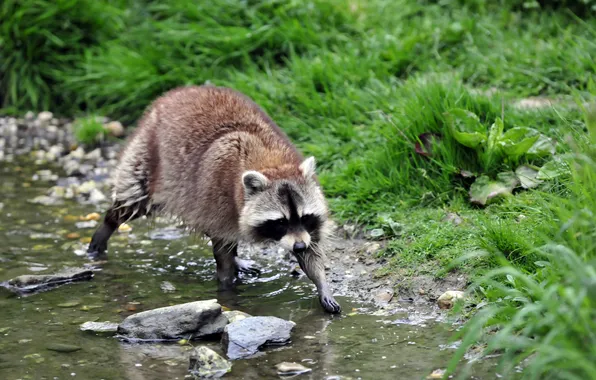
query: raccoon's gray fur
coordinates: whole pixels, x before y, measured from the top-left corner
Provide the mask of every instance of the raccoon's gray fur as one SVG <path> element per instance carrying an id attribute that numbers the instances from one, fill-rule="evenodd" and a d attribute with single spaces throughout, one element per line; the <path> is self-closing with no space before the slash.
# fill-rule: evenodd
<path id="1" fill-rule="evenodd" d="M 158 211 L 179 217 L 185 224 L 197 232 L 204 233 L 212 239 L 219 283 L 224 289 L 232 286 L 239 271 L 250 273 L 259 273 L 254 265 L 237 257 L 237 244 L 240 239 L 250 242 L 277 241 L 284 247 L 292 251 L 304 271 L 317 287 L 322 306 L 329 312 L 340 313 L 340 306 L 334 299 L 326 282 L 322 249 L 330 232 L 327 205 L 315 173 L 315 161 L 313 157 L 304 159 L 280 128 L 268 117 L 264 111 L 247 97 L 231 89 L 209 86 L 176 88 L 159 98 L 147 109 L 134 134 L 129 138 L 113 177 L 113 204 L 106 214 L 103 223 L 94 235 L 88 249 L 90 257 L 104 257 L 110 235 L 124 222 Z"/>

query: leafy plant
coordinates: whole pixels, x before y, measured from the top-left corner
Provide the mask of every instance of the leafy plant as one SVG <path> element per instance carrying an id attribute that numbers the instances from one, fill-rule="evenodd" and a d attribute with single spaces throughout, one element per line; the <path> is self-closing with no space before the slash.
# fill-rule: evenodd
<path id="1" fill-rule="evenodd" d="M 513 127 L 504 132 L 504 122 L 498 116 L 488 130 L 482 124 L 478 116 L 472 112 L 458 108 L 453 108 L 446 113 L 449 129 L 454 139 L 460 144 L 468 148 L 474 149 L 485 173 L 496 167 L 508 166 L 512 171 L 498 173 L 495 179 L 491 179 L 488 175 L 484 174 L 477 178 L 470 188 L 470 202 L 485 205 L 491 200 L 502 196 L 511 195 L 513 190 L 519 186 L 525 189 L 536 187 L 543 181 L 563 174 L 566 168 L 560 157 L 556 157 L 538 170 L 530 165 L 520 165 L 521 159 L 541 159 L 555 154 L 555 142 L 532 127 Z"/>

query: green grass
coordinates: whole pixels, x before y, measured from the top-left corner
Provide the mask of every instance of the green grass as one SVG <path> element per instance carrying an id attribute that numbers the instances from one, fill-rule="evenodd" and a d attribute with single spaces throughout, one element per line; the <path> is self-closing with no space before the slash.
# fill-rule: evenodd
<path id="1" fill-rule="evenodd" d="M 87 145 L 91 146 L 98 143 L 105 138 L 106 134 L 106 130 L 100 120 L 95 116 L 90 116 L 82 118 L 76 119 L 74 122 L 74 134 L 76 139 L 80 142 Z"/>
<path id="2" fill-rule="evenodd" d="M 596 96 L 596 24 L 594 1 L 468 0 L 415 1 L 401 0 L 227 0 L 214 2 L 134 0 L 130 1 L 76 1 L 6 0 L 0 6 L 0 101 L 1 113 L 21 114 L 28 110 L 47 110 L 70 117 L 99 113 L 128 124 L 134 123 L 150 101 L 171 87 L 209 82 L 239 89 L 265 108 L 306 154 L 315 155 L 335 220 L 359 224 L 366 231 L 382 228 L 386 247 L 380 254 L 390 263 L 383 270 L 410 276 L 423 273 L 439 277 L 454 269 L 477 281 L 495 270 L 496 281 L 478 288 L 477 296 L 496 309 L 485 320 L 513 334 L 523 330 L 528 317 L 514 323 L 515 314 L 543 299 L 547 288 L 562 299 L 591 281 L 593 233 L 582 213 L 591 212 L 591 203 L 582 204 L 592 193 L 586 175 L 547 181 L 534 190 L 515 190 L 513 195 L 482 208 L 470 205 L 467 194 L 472 181 L 457 174 L 462 170 L 492 176 L 515 167 L 512 162 L 498 161 L 484 166 L 474 151 L 457 143 L 447 126 L 446 111 L 455 107 L 473 111 L 487 128 L 498 116 L 504 119 L 505 130 L 518 126 L 534 128 L 557 141 L 557 154 L 573 152 L 577 144 L 586 149 L 587 126 L 580 105 Z M 415 144 L 422 133 L 440 134 L 441 142 L 432 146 L 433 155 L 427 158 L 415 153 Z M 530 110 L 517 109 L 514 102 L 532 95 L 556 100 L 556 106 Z M 93 123 L 81 123 L 76 136 L 83 143 L 94 144 L 100 129 Z M 575 254 L 547 255 L 542 247 L 553 241 L 563 243 Z M 540 309 L 532 315 L 550 315 L 559 323 L 561 337 L 569 327 L 552 309 Z M 567 261 L 577 260 L 583 272 L 576 282 Z M 456 225 L 444 218 L 451 213 L 459 213 L 463 223 Z M 568 343 L 579 354 L 581 345 L 570 335 Z M 531 280 L 541 285 L 541 294 L 532 291 Z M 595 330 L 589 323 L 582 331 L 591 337 Z M 511 283 L 506 273 L 527 280 Z M 528 161 L 539 167 L 548 159 Z M 510 356 L 509 365 L 517 362 L 520 357 Z"/>

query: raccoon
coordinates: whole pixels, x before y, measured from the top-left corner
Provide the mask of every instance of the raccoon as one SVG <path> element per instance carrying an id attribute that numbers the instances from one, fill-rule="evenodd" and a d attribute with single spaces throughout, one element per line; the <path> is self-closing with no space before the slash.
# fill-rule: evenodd
<path id="1" fill-rule="evenodd" d="M 317 288 L 321 305 L 329 313 L 339 313 L 341 308 L 332 295 L 325 274 L 323 250 L 331 231 L 326 201 L 316 174 L 315 157 L 304 158 L 285 134 L 265 112 L 248 97 L 232 89 L 208 85 L 177 88 L 162 95 L 148 107 L 121 154 L 118 165 L 112 177 L 112 204 L 106 213 L 102 224 L 94 234 L 88 248 L 88 255 L 94 259 L 106 259 L 107 242 L 115 230 L 123 223 L 145 215 L 164 213 L 178 217 L 191 229 L 211 238 L 219 286 L 223 289 L 233 288 L 239 272 L 258 275 L 260 271 L 253 262 L 237 257 L 238 242 L 277 242 L 294 254 L 301 268 Z"/>

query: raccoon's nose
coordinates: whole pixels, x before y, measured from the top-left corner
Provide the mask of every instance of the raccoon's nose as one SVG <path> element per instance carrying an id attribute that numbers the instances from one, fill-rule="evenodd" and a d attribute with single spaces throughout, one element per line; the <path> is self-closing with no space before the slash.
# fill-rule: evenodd
<path id="1" fill-rule="evenodd" d="M 294 242 L 293 249 L 294 253 L 299 253 L 297 254 L 303 253 L 306 249 L 306 244 L 303 242 L 296 242 L 295 244 Z"/>

